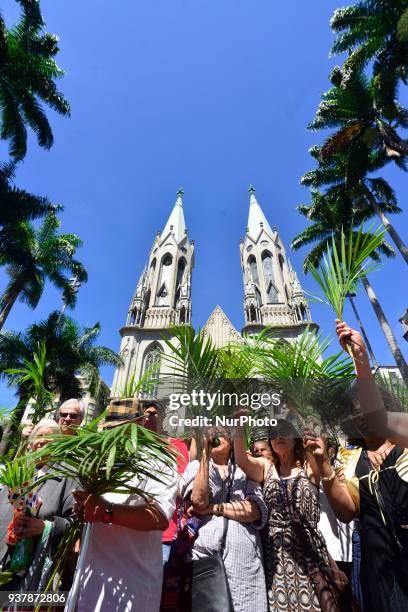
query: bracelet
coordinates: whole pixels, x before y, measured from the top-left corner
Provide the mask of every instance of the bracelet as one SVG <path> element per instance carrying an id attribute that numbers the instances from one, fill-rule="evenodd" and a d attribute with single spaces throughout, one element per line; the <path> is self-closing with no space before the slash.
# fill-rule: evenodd
<path id="1" fill-rule="evenodd" d="M 336 474 L 334 470 L 333 469 L 330 475 L 331 476 L 321 477 L 321 480 L 324 482 L 329 482 L 333 480 L 336 476 Z"/>

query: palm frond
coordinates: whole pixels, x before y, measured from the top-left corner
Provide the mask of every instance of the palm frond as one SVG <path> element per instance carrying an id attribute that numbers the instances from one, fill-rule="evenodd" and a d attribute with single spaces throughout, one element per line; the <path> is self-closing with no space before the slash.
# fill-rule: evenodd
<path id="1" fill-rule="evenodd" d="M 344 305 L 347 295 L 356 291 L 359 280 L 378 268 L 377 264 L 369 264 L 369 258 L 379 247 L 382 243 L 386 229 L 381 226 L 374 232 L 368 231 L 364 234 L 362 224 L 355 237 L 351 229 L 347 238 L 342 230 L 340 234 L 340 242 L 339 249 L 333 236 L 331 244 L 327 243 L 327 249 L 322 262 L 318 268 L 312 263 L 307 267 L 323 293 L 323 297 L 314 296 L 316 300 L 327 304 L 335 311 L 337 317 L 342 321 Z"/>

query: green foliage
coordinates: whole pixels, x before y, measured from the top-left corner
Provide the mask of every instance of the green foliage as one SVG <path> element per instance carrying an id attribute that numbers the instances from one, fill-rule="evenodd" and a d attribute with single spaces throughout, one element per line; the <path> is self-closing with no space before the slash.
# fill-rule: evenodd
<path id="1" fill-rule="evenodd" d="M 194 390 L 202 390 L 206 393 L 222 393 L 243 392 L 248 386 L 248 382 L 244 380 L 250 377 L 253 367 L 246 354 L 237 350 L 237 346 L 233 345 L 217 349 L 209 336 L 208 338 L 202 330 L 195 331 L 191 326 L 178 326 L 171 329 L 173 340 L 163 337 L 171 352 L 163 356 L 163 361 L 170 372 L 167 376 L 162 377 L 163 384 L 175 391 L 190 393 Z M 220 406 L 216 403 L 210 415 L 221 414 L 228 414 L 228 407 Z M 192 405 L 187 407 L 187 412 L 190 417 L 202 413 L 201 407 Z"/>
<path id="2" fill-rule="evenodd" d="M 135 483 L 135 479 L 147 477 L 165 483 L 167 476 L 161 470 L 157 462 L 161 462 L 170 467 L 175 466 L 175 455 L 165 438 L 133 423 L 117 426 L 109 430 L 97 431 L 98 420 L 94 420 L 90 425 L 78 428 L 76 436 L 52 435 L 52 441 L 46 446 L 32 454 L 33 460 L 40 460 L 45 457 L 52 468 L 48 474 L 38 480 L 39 483 L 55 474 L 75 479 L 84 490 L 99 496 L 107 492 L 139 495 L 146 499 L 146 495 L 141 487 Z"/>
<path id="3" fill-rule="evenodd" d="M 13 460 L 14 461 L 8 461 L 0 465 L 0 483 L 10 489 L 23 490 L 27 485 L 27 484 L 32 482 L 34 478 L 34 463 L 28 456 L 24 456 Z"/>
<path id="4" fill-rule="evenodd" d="M 195 389 L 202 389 L 207 392 L 245 393 L 279 391 L 287 405 L 294 410 L 299 418 L 305 420 L 312 415 L 321 418 L 323 422 L 333 428 L 337 425 L 344 406 L 339 398 L 353 377 L 353 363 L 341 352 L 336 355 L 322 357 L 331 342 L 308 330 L 290 343 L 274 337 L 273 328 L 267 328 L 257 335 L 245 337 L 242 342 L 232 343 L 226 347 L 218 349 L 199 331 L 196 335 L 192 328 L 187 332 L 181 328 L 172 331 L 176 339 L 168 345 L 175 354 L 167 357 L 170 369 L 175 366 L 175 380 L 183 391 L 190 392 Z M 234 407 L 216 405 L 211 414 L 220 414 L 227 415 Z M 186 407 L 189 415 L 202 414 L 202 407 Z"/>
<path id="5" fill-rule="evenodd" d="M 46 370 L 48 365 L 45 345 L 44 341 L 37 343 L 37 349 L 33 354 L 33 361 L 23 360 L 24 366 L 20 368 L 12 368 L 5 370 L 5 374 L 8 376 L 13 385 L 20 387 L 24 387 L 32 400 L 34 404 L 34 412 L 31 420 L 35 424 L 49 412 L 53 409 L 52 403 L 54 398 L 54 394 L 46 388 L 45 383 Z"/>
<path id="6" fill-rule="evenodd" d="M 340 234 L 340 242 L 339 249 L 333 235 L 331 244 L 327 243 L 327 250 L 323 256 L 323 260 L 318 269 L 310 262 L 309 269 L 325 297 L 315 299 L 327 304 L 334 310 L 338 319 L 342 320 L 344 304 L 348 294 L 356 292 L 359 280 L 379 267 L 375 264 L 369 264 L 369 259 L 381 245 L 386 229 L 380 227 L 373 233 L 364 233 L 362 224 L 355 239 L 351 230 L 347 238 L 342 230 Z"/>
<path id="7" fill-rule="evenodd" d="M 157 363 L 156 365 L 144 372 L 139 381 L 136 377 L 136 366 L 132 373 L 127 375 L 125 380 L 122 385 L 120 379 L 117 383 L 112 393 L 113 397 L 118 398 L 129 398 L 136 397 L 143 394 L 147 394 L 147 395 L 155 389 L 160 382 L 160 378 L 156 375 L 160 368 L 160 363 Z"/>
<path id="8" fill-rule="evenodd" d="M 54 213 L 49 213 L 41 225 L 37 230 L 29 221 L 21 221 L 10 226 L 1 243 L 0 256 L 0 265 L 5 266 L 9 281 L 7 286 L 0 299 L 0 306 L 4 312 L 13 304 L 17 297 L 32 308 L 36 307 L 42 295 L 46 280 L 50 281 L 65 293 L 70 289 L 70 278 L 67 274 L 74 274 L 82 282 L 86 282 L 87 274 L 81 263 L 74 258 L 76 251 L 82 244 L 81 240 L 75 234 L 60 234 L 59 230 L 61 223 Z M 75 302 L 75 294 L 69 293 L 71 300 L 68 305 L 73 306 Z"/>
<path id="9" fill-rule="evenodd" d="M 3 19 L 0 19 L 0 138 L 8 140 L 10 155 L 16 159 L 22 159 L 27 153 L 27 126 L 34 131 L 39 145 L 47 150 L 53 145 L 53 136 L 51 128 L 41 103 L 45 104 L 61 115 L 69 115 L 70 109 L 68 102 L 57 89 L 55 81 L 63 75 L 63 71 L 59 68 L 54 59 L 58 52 L 58 38 L 44 31 L 44 26 L 39 7 L 39 3 L 35 1 L 25 2 L 21 1 L 22 13 L 18 22 L 12 29 L 7 29 Z"/>
<path id="10" fill-rule="evenodd" d="M 344 410 L 344 406 L 340 398 L 354 376 L 353 363 L 341 352 L 334 355 L 324 356 L 330 345 L 330 341 L 308 329 L 301 335 L 290 343 L 274 337 L 272 328 L 267 328 L 258 335 L 246 338 L 242 346 L 237 345 L 237 352 L 243 351 L 253 364 L 253 372 L 260 383 L 262 389 L 272 389 L 279 390 L 283 400 L 290 409 L 294 410 L 298 420 L 305 422 L 312 416 L 320 418 L 324 424 L 332 428 L 337 426 Z"/>
<path id="11" fill-rule="evenodd" d="M 388 376 L 378 371 L 375 374 L 376 383 L 379 388 L 382 395 L 386 410 L 397 412 L 408 412 L 408 388 L 404 382 L 399 379 L 393 380 Z"/>
<path id="12" fill-rule="evenodd" d="M 15 223 L 36 219 L 40 217 L 44 217 L 47 213 L 55 213 L 60 210 L 63 210 L 61 206 L 53 204 L 45 197 L 34 195 L 22 189 L 17 188 L 14 184 L 16 162 L 0 164 L 0 250 L 2 247 L 3 241 L 7 241 L 7 233 Z"/>
<path id="13" fill-rule="evenodd" d="M 406 27 L 408 3 L 404 0 L 399 1 L 369 0 L 364 0 L 354 5 L 336 10 L 331 20 L 331 26 L 337 37 L 332 48 L 332 54 L 342 54 L 346 52 L 348 56 L 343 67 L 343 73 L 362 71 L 373 60 L 373 73 L 375 77 L 400 79 L 406 84 L 407 72 L 407 46 Z"/>
<path id="14" fill-rule="evenodd" d="M 82 392 L 81 384 L 76 375 L 80 372 L 85 376 L 90 388 L 90 392 L 97 400 L 102 389 L 99 371 L 103 365 L 121 366 L 123 362 L 118 354 L 107 347 L 95 345 L 102 328 L 98 322 L 92 327 L 83 329 L 71 318 L 58 312 L 53 312 L 43 321 L 29 327 L 24 333 L 7 331 L 0 333 L 0 375 L 6 377 L 5 370 L 23 368 L 26 361 L 31 361 L 39 343 L 44 343 L 47 355 L 47 362 L 44 373 L 44 386 L 53 393 L 60 394 L 61 401 L 73 397 L 80 397 Z M 27 401 L 30 396 L 30 391 L 25 383 L 20 382 L 18 386 L 19 396 Z"/>

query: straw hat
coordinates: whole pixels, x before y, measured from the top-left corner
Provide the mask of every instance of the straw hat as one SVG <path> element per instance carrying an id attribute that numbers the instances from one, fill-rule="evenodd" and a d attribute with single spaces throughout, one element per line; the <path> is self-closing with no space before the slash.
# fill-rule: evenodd
<path id="1" fill-rule="evenodd" d="M 106 411 L 105 418 L 100 422 L 99 427 L 100 429 L 104 429 L 136 421 L 143 417 L 143 409 L 140 401 L 136 398 L 129 398 L 127 399 L 111 399 Z"/>

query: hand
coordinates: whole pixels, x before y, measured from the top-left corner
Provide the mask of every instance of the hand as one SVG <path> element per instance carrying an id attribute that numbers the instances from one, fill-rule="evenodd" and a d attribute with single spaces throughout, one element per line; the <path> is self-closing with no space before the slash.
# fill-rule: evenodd
<path id="1" fill-rule="evenodd" d="M 234 411 L 233 416 L 235 419 L 239 419 L 242 416 L 248 416 L 250 415 L 250 411 L 247 408 L 243 407 L 239 407 Z"/>
<path id="2" fill-rule="evenodd" d="M 74 505 L 74 511 L 83 521 L 88 523 L 97 522 L 102 522 L 106 511 L 108 507 L 108 502 L 103 497 L 94 495 L 84 491 L 77 490 L 72 492 L 76 502 Z"/>
<path id="3" fill-rule="evenodd" d="M 316 461 L 321 462 L 327 457 L 325 440 L 321 437 L 317 436 L 313 431 L 309 429 L 305 429 L 304 433 L 303 444 L 306 453 L 312 454 Z"/>
<path id="4" fill-rule="evenodd" d="M 41 536 L 44 530 L 45 522 L 41 519 L 34 517 L 27 516 L 20 512 L 15 519 L 14 526 L 13 530 L 17 541 L 28 538 L 34 537 Z"/>
<path id="5" fill-rule="evenodd" d="M 214 441 L 218 436 L 216 429 L 209 427 L 206 433 L 202 440 L 203 450 L 203 457 L 208 461 L 210 457 L 212 449 L 214 448 Z"/>
<path id="6" fill-rule="evenodd" d="M 190 506 L 187 511 L 187 513 L 191 516 L 198 516 L 209 515 L 213 514 L 214 505 L 213 504 L 209 504 L 208 506 L 201 508 L 196 507 L 194 506 Z"/>
<path id="7" fill-rule="evenodd" d="M 22 438 L 28 438 L 31 434 L 33 430 L 34 426 L 33 424 L 28 424 L 26 425 L 25 425 L 21 433 Z"/>
<path id="8" fill-rule="evenodd" d="M 348 353 L 348 346 L 351 350 L 354 358 L 358 361 L 367 360 L 367 352 L 362 338 L 359 333 L 348 326 L 346 322 L 343 322 L 336 318 L 336 331 L 340 344 L 344 351 Z"/>

